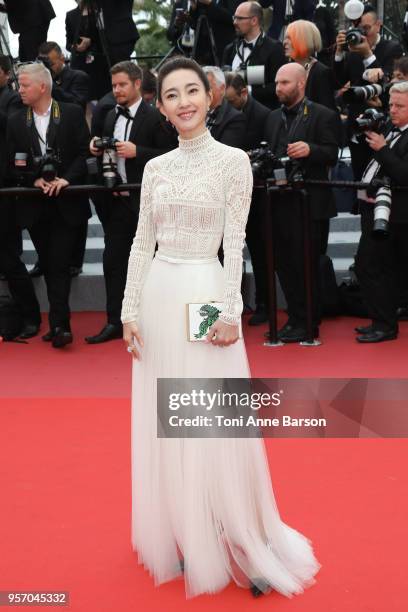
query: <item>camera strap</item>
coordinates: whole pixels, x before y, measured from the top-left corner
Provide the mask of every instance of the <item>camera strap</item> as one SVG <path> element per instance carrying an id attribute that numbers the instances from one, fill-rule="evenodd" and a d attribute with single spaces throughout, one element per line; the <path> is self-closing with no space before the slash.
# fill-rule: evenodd
<path id="1" fill-rule="evenodd" d="M 33 111 L 31 107 L 28 107 L 27 111 L 26 120 L 26 125 L 29 130 L 34 130 L 34 131 L 40 142 L 41 142 L 45 145 L 46 149 L 49 148 L 49 141 L 51 121 L 54 126 L 58 126 L 60 124 L 61 116 L 60 108 L 58 102 L 52 99 L 50 121 L 47 128 L 46 136 L 45 141 L 38 131 L 35 124 Z"/>
<path id="2" fill-rule="evenodd" d="M 282 120 L 286 130 L 288 143 L 290 143 L 301 121 L 306 121 L 308 117 L 309 113 L 310 102 L 305 97 L 300 105 L 295 118 L 291 124 L 289 128 L 286 114 L 284 110 L 281 110 Z"/>
<path id="3" fill-rule="evenodd" d="M 244 44 L 246 41 L 242 38 L 238 39 L 235 50 L 240 60 L 240 69 L 246 69 L 250 59 L 254 52 L 256 48 L 260 45 L 264 38 L 264 34 L 262 31 L 256 40 L 251 49 L 249 54 L 245 60 L 243 53 L 245 48 Z M 241 51 L 242 48 L 242 53 Z"/>

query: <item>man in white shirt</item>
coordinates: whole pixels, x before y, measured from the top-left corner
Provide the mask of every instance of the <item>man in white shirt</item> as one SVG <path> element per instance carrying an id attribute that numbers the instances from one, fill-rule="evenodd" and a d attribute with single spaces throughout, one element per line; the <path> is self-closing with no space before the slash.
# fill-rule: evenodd
<path id="1" fill-rule="evenodd" d="M 142 72 L 140 67 L 130 61 L 117 63 L 111 70 L 113 94 L 117 103 L 116 107 L 109 112 L 105 120 L 103 136 L 116 139 L 117 173 L 121 183 L 141 183 L 145 164 L 148 160 L 173 148 L 177 145 L 176 135 L 170 126 L 166 126 L 163 118 L 157 109 L 144 102 L 141 91 L 142 81 Z M 140 200 L 140 193 L 137 191 L 108 194 L 100 201 L 94 201 L 105 232 L 105 247 L 103 257 L 104 274 L 107 299 L 107 322 L 99 333 L 85 338 L 88 343 L 96 344 L 122 337 L 121 309 L 126 281 L 128 260 L 133 239 L 137 228 Z M 90 150 L 93 155 L 100 156 L 101 152 L 94 147 L 94 141 L 98 136 L 91 140 Z"/>

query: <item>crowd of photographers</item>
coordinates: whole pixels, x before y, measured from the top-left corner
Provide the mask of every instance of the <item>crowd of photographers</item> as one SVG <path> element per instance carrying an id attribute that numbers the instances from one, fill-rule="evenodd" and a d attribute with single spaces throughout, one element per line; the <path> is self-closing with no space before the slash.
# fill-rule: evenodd
<path id="1" fill-rule="evenodd" d="M 206 123 L 214 139 L 249 152 L 256 182 L 267 178 L 279 186 L 273 193 L 273 227 L 266 225 L 264 191 L 255 187 L 247 226 L 247 243 L 254 273 L 256 309 L 249 320 L 250 326 L 266 322 L 268 317 L 268 275 L 266 245 L 273 235 L 277 273 L 286 299 L 288 319 L 277 335 L 283 343 L 302 342 L 308 337 L 304 261 L 304 200 L 299 185 L 305 185 L 310 209 L 313 337 L 318 338 L 322 313 L 322 262 L 327 250 L 330 218 L 337 215 L 332 188 L 306 182 L 310 180 L 328 181 L 341 148 L 349 147 L 354 179 L 371 186 L 358 192 L 352 212 L 361 214 L 361 237 L 356 258 L 356 272 L 371 325 L 356 328 L 358 343 L 375 343 L 397 338 L 400 313 L 408 310 L 408 199 L 402 187 L 408 183 L 408 63 L 399 42 L 381 37 L 381 24 L 373 6 L 354 0 L 348 1 L 348 27 L 336 31 L 330 10 L 314 1 L 294 2 L 288 24 L 282 1 L 241 2 L 234 0 L 175 0 L 167 33 L 173 53 L 183 53 L 197 59 L 207 73 L 213 96 Z M 155 107 L 155 74 L 129 60 L 139 36 L 132 17 L 133 0 L 78 0 L 78 7 L 66 14 L 66 47 L 70 54 L 69 65 L 59 43 L 47 40 L 48 25 L 55 15 L 49 0 L 28 0 L 26 13 L 21 8 L 25 1 L 0 0 L 0 9 L 8 13 L 9 26 L 19 35 L 19 64 L 13 67 L 6 53 L 0 54 L 0 178 L 2 187 L 39 187 L 43 195 L 0 198 L 0 270 L 8 284 L 20 321 L 19 338 L 26 339 L 39 334 L 41 317 L 31 277 L 44 275 L 49 303 L 49 329 L 42 339 L 58 349 L 72 342 L 69 301 L 71 278 L 81 272 L 91 209 L 87 192 L 65 191 L 68 186 L 101 183 L 113 189 L 122 183 L 141 183 L 145 162 L 177 146 L 177 133 Z M 100 331 L 86 338 L 87 343 L 101 343 L 123 336 L 120 315 L 130 249 L 137 226 L 140 192 L 119 190 L 90 195 L 104 231 L 103 267 L 106 291 L 106 323 Z M 39 258 L 30 274 L 21 260 L 21 228 L 27 228 Z M 273 22 L 265 26 L 265 11 L 273 6 Z"/>

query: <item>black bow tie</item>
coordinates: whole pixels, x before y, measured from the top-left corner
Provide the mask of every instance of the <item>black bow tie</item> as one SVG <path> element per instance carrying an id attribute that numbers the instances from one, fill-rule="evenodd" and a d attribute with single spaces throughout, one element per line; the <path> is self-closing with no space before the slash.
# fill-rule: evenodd
<path id="1" fill-rule="evenodd" d="M 119 105 L 116 108 L 118 117 L 119 116 L 122 116 L 121 115 L 130 120 L 132 117 L 128 108 L 127 107 L 123 107 Z"/>
<path id="2" fill-rule="evenodd" d="M 243 44 L 243 49 L 248 48 L 251 50 L 254 48 L 254 43 L 250 42 L 248 42 L 244 40 L 242 44 Z"/>

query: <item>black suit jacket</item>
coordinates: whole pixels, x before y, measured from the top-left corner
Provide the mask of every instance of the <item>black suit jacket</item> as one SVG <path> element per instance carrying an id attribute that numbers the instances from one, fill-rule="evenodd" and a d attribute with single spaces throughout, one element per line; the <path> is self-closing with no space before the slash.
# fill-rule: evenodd
<path id="1" fill-rule="evenodd" d="M 50 119 L 48 144 L 60 155 L 59 176 L 66 179 L 71 185 L 85 184 L 87 176 L 86 160 L 89 156 L 89 146 L 90 136 L 83 111 L 79 106 L 67 103 L 59 103 L 61 119 L 58 126 Z M 16 153 L 28 153 L 27 170 L 24 174 L 23 186 L 32 187 L 39 173 L 33 163 L 33 156 L 41 156 L 40 142 L 33 123 L 30 128 L 27 124 L 27 108 L 22 108 L 9 117 L 7 128 L 8 173 L 8 183 L 14 185 L 18 182 L 14 164 Z M 62 221 L 72 226 L 77 226 L 89 218 L 91 214 L 87 195 L 65 195 L 54 198 L 55 204 L 59 210 Z M 47 199 L 45 195 L 31 198 L 21 198 L 16 203 L 17 220 L 22 227 L 31 227 L 40 217 L 45 207 Z"/>
<path id="2" fill-rule="evenodd" d="M 260 146 L 261 141 L 265 140 L 265 127 L 271 112 L 269 108 L 265 107 L 251 96 L 249 95 L 246 103 L 242 110 L 246 119 L 246 127 L 244 147 L 246 151 L 257 148 Z"/>
<path id="3" fill-rule="evenodd" d="M 390 178 L 392 183 L 399 186 L 408 186 L 408 130 L 404 130 L 401 136 L 392 148 L 387 145 L 378 151 L 372 153 L 374 157 L 381 165 L 377 174 L 378 177 L 386 176 Z M 408 223 L 408 192 L 404 191 L 392 190 L 392 200 L 390 221 L 396 223 Z M 387 133 L 393 128 L 390 125 Z"/>
<path id="4" fill-rule="evenodd" d="M 312 101 L 337 111 L 334 94 L 335 89 L 334 84 L 333 73 L 331 69 L 319 61 L 317 61 L 311 66 L 307 80 L 305 93 L 308 99 Z"/>
<path id="5" fill-rule="evenodd" d="M 166 125 L 163 117 L 158 110 L 142 101 L 133 120 L 132 126 L 128 140 L 136 144 L 137 150 L 136 158 L 126 160 L 126 174 L 128 183 L 141 183 L 145 164 L 151 159 L 168 151 L 177 147 L 178 143 L 176 133 L 170 126 Z M 113 136 L 117 113 L 116 109 L 112 109 L 106 116 L 103 135 L 106 136 Z M 131 191 L 130 205 L 134 211 L 138 212 L 140 199 L 140 191 Z"/>
<path id="6" fill-rule="evenodd" d="M 9 25 L 13 33 L 21 33 L 44 24 L 48 23 L 56 16 L 51 3 L 49 0 L 3 0 L 7 9 Z"/>
<path id="7" fill-rule="evenodd" d="M 276 73 L 281 66 L 287 62 L 284 52 L 282 44 L 263 34 L 262 38 L 258 39 L 255 47 L 252 51 L 247 62 L 248 66 L 265 65 L 265 86 L 257 85 L 252 86 L 252 93 L 253 97 L 264 105 L 271 109 L 277 108 L 279 104 L 275 92 L 275 79 Z M 242 41 L 241 39 L 237 39 L 225 48 L 222 64 L 231 66 L 238 49 Z"/>
<path id="8" fill-rule="evenodd" d="M 319 104 L 309 102 L 307 116 L 299 122 L 289 142 L 305 141 L 310 147 L 310 155 L 302 160 L 302 164 L 306 178 L 328 180 L 328 167 L 336 165 L 338 154 L 338 147 L 337 116 L 335 112 Z M 336 210 L 334 196 L 331 189 L 311 186 L 306 188 L 310 198 L 312 219 L 326 219 L 336 215 Z M 278 153 L 279 137 L 280 131 L 285 129 L 281 110 L 277 109 L 270 114 L 266 129 L 267 139 L 273 151 Z"/>
<path id="9" fill-rule="evenodd" d="M 214 125 L 209 129 L 214 139 L 226 145 L 244 149 L 245 143 L 246 120 L 244 114 L 233 107 L 224 99 L 218 111 Z"/>
<path id="10" fill-rule="evenodd" d="M 0 88 L 0 182 L 5 173 L 7 165 L 7 158 L 6 135 L 7 124 L 8 116 L 20 108 L 22 105 L 20 97 L 17 93 L 5 86 L 5 87 Z M 0 200 L 0 208 L 2 203 Z"/>
<path id="11" fill-rule="evenodd" d="M 134 0 L 96 0 L 96 4 L 103 10 L 105 30 L 108 43 L 114 45 L 133 42 L 134 44 L 139 38 L 139 34 L 132 16 L 132 12 Z"/>
<path id="12" fill-rule="evenodd" d="M 235 37 L 235 29 L 233 26 L 232 18 L 238 5 L 241 3 L 241 0 L 213 0 L 210 5 L 204 5 L 198 2 L 196 10 L 191 10 L 192 27 L 196 28 L 199 17 L 203 15 L 207 17 L 213 32 L 216 50 L 218 57 L 218 62 L 221 62 L 225 48 Z M 209 41 L 206 35 L 198 44 L 198 55 L 201 61 L 207 63 L 213 63 L 208 59 Z"/>
<path id="13" fill-rule="evenodd" d="M 52 92 L 53 98 L 59 101 L 72 103 L 80 105 L 85 109 L 87 102 L 89 99 L 89 92 L 90 80 L 88 75 L 84 72 L 80 70 L 74 70 L 67 66 L 65 66 L 61 73 L 54 79 Z"/>

